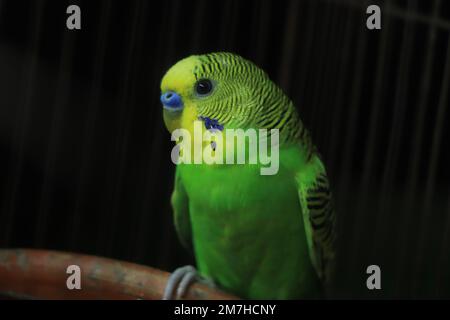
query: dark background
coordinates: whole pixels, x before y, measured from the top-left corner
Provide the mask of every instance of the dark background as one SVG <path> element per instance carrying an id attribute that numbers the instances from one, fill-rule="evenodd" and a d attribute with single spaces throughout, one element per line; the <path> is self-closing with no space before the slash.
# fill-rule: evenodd
<path id="1" fill-rule="evenodd" d="M 450 49 L 450 1 L 328 1 L 324 0 L 284 1 L 46 1 L 0 0 L 0 246 L 41 248 L 73 251 L 122 259 L 169 270 L 192 261 L 180 246 L 174 232 L 169 201 L 173 183 L 174 166 L 170 160 L 171 140 L 163 125 L 159 100 L 159 83 L 166 70 L 178 60 L 191 54 L 218 51 L 232 51 L 256 62 L 279 84 L 294 101 L 325 161 L 335 194 L 339 233 L 337 278 L 333 286 L 334 298 L 450 298 L 450 175 L 448 150 Z M 365 10 L 370 3 L 382 7 L 382 30 L 367 30 Z M 366 267 L 372 264 L 380 265 L 382 273 L 382 290 L 370 291 L 366 288 Z M 82 30 L 66 30 L 66 9 L 71 3 L 81 6 Z"/>

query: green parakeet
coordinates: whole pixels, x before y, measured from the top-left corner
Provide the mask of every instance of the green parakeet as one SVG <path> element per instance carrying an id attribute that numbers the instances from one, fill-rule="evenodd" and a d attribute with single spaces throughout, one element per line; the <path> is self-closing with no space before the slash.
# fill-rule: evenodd
<path id="1" fill-rule="evenodd" d="M 191 56 L 180 61 L 170 68 L 163 78 L 161 85 L 164 121 L 170 133 L 179 128 L 193 133 L 195 121 L 204 121 L 206 130 L 214 126 L 220 130 L 231 129 L 279 129 L 279 171 L 273 175 L 260 175 L 260 164 L 177 164 L 172 199 L 175 226 L 182 243 L 194 253 L 199 275 L 214 282 L 219 288 L 243 298 L 256 299 L 290 299 L 322 297 L 323 288 L 329 280 L 335 255 L 334 244 L 335 240 L 334 215 L 329 184 L 324 166 L 307 130 L 303 125 L 291 100 L 269 78 L 266 73 L 250 61 L 231 53 L 213 53 Z M 185 287 L 177 293 L 183 292 L 188 283 L 194 279 L 191 268 L 182 268 L 174 273 L 165 296 L 171 297 L 176 286 Z"/>

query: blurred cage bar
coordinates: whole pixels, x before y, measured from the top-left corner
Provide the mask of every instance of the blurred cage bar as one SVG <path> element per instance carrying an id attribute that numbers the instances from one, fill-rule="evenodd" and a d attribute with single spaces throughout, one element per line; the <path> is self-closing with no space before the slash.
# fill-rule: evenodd
<path id="1" fill-rule="evenodd" d="M 170 160 L 171 139 L 163 127 L 159 102 L 159 82 L 167 67 L 186 55 L 214 51 L 232 51 L 256 62 L 279 84 L 294 101 L 325 161 L 334 190 L 339 233 L 337 270 L 332 296 L 340 298 L 450 298 L 450 189 L 449 148 L 450 2 L 442 0 L 381 1 L 313 0 L 269 1 L 137 1 L 22 1 L 0 0 L 0 246 L 38 248 L 79 252 L 126 260 L 166 270 L 194 261 L 180 247 L 173 228 L 169 203 L 174 167 Z M 82 29 L 77 32 L 65 29 L 66 9 L 69 4 L 79 4 L 82 14 Z M 368 30 L 366 8 L 372 4 L 380 5 L 382 14 L 382 30 Z M 373 264 L 379 265 L 382 272 L 382 290 L 368 290 L 366 268 Z"/>

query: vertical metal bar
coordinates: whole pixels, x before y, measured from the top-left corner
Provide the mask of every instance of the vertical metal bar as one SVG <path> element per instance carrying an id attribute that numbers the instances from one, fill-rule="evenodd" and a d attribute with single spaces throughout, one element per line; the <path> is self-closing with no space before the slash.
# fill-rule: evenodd
<path id="1" fill-rule="evenodd" d="M 336 273 L 343 276 L 333 278 L 332 290 L 337 294 L 342 294 L 338 288 L 346 282 L 343 278 L 347 277 L 348 273 L 345 267 L 347 259 L 346 254 L 338 249 L 341 247 L 347 247 L 346 242 L 347 238 L 344 232 L 342 221 L 344 221 L 346 212 L 338 212 L 342 206 L 338 203 L 339 191 L 334 187 L 337 183 L 339 175 L 336 171 L 336 161 L 338 150 L 340 133 L 342 126 L 342 111 L 344 103 L 346 81 L 348 74 L 346 71 L 350 62 L 351 42 L 354 26 L 353 15 L 350 9 L 346 8 L 340 20 L 344 21 L 343 26 L 343 32 L 338 33 L 342 36 L 338 37 L 339 49 L 339 61 L 342 61 L 337 66 L 334 95 L 330 95 L 330 106 L 332 106 L 331 127 L 329 131 L 329 140 L 327 154 L 327 171 L 331 178 L 331 183 L 336 205 L 335 209 L 338 215 L 336 230 L 338 237 L 338 246 L 337 250 L 338 254 L 336 258 Z"/>
<path id="2" fill-rule="evenodd" d="M 308 17 L 306 24 L 306 31 L 305 29 L 306 38 L 303 42 L 304 46 L 300 47 L 301 53 L 301 64 L 298 72 L 299 72 L 303 75 L 300 80 L 299 87 L 300 92 L 305 92 L 307 84 L 308 77 L 307 76 L 309 70 L 310 64 L 311 47 L 312 47 L 314 32 L 315 22 L 315 18 L 317 15 L 317 1 L 310 1 L 309 4 L 309 9 L 307 17 Z"/>
<path id="3" fill-rule="evenodd" d="M 339 71 L 340 65 L 339 60 L 342 56 L 342 51 L 344 50 L 342 41 L 342 35 L 345 24 L 341 14 L 342 10 L 333 3 L 333 12 L 329 29 L 329 40 L 327 41 L 328 45 L 326 49 L 327 54 L 325 55 L 326 65 L 324 69 L 323 78 L 326 80 L 323 80 L 324 86 L 319 86 L 318 91 L 323 101 L 319 104 L 327 108 L 325 111 L 326 117 L 319 117 L 320 123 L 320 127 L 316 129 L 321 133 L 320 150 L 325 153 L 329 150 L 329 148 L 331 137 L 330 133 L 332 129 L 334 122 L 339 122 L 337 114 L 337 106 L 335 105 L 338 85 L 338 79 L 341 77 Z M 329 166 L 330 162 L 328 153 L 326 153 L 325 162 L 328 169 L 328 174 L 331 178 L 334 182 L 334 176 L 330 176 L 331 171 Z M 331 112 L 335 116 L 328 116 Z"/>
<path id="4" fill-rule="evenodd" d="M 61 142 L 61 132 L 63 128 L 63 122 L 65 115 L 69 96 L 72 71 L 72 63 L 74 43 L 77 33 L 65 30 L 63 37 L 63 41 L 58 74 L 57 87 L 55 91 L 55 98 L 49 134 L 49 140 L 45 154 L 44 180 L 41 188 L 40 201 L 36 226 L 35 244 L 39 247 L 45 247 L 45 238 L 48 226 L 48 216 L 53 193 L 51 183 L 55 175 L 54 170 L 58 152 L 58 147 Z"/>
<path id="5" fill-rule="evenodd" d="M 223 13 L 221 23 L 220 22 L 221 27 L 220 36 L 219 34 L 220 39 L 219 43 L 221 47 L 227 48 L 231 47 L 234 40 L 234 36 L 236 33 L 236 29 L 237 21 L 236 17 L 238 5 L 235 0 L 231 0 L 224 2 L 226 3 L 224 12 Z"/>
<path id="6" fill-rule="evenodd" d="M 336 88 L 336 97 L 332 100 L 334 101 L 333 112 L 333 119 L 337 119 L 337 121 L 333 121 L 331 127 L 331 132 L 328 156 L 329 154 L 328 161 L 329 162 L 328 171 L 332 173 L 336 172 L 337 165 L 336 167 L 338 147 L 342 138 L 341 133 L 341 129 L 342 117 L 345 94 L 345 86 L 348 75 L 347 70 L 350 60 L 350 48 L 352 37 L 351 38 L 354 28 L 353 14 L 351 13 L 351 9 L 346 10 L 344 37 L 342 45 L 342 55 L 337 74 L 339 75 Z M 337 173 L 335 173 L 333 178 L 338 178 Z"/>
<path id="7" fill-rule="evenodd" d="M 4 0 L 0 0 L 0 20 L 2 17 L 4 3 Z"/>
<path id="8" fill-rule="evenodd" d="M 132 15 L 130 27 L 128 35 L 129 42 L 125 45 L 123 64 L 124 75 L 121 80 L 120 91 L 118 95 L 118 101 L 119 109 L 117 133 L 114 145 L 110 159 L 118 159 L 108 168 L 108 177 L 110 180 L 108 194 L 102 206 L 108 210 L 102 210 L 103 214 L 100 220 L 104 222 L 105 234 L 100 235 L 98 241 L 105 250 L 110 255 L 114 254 L 115 232 L 117 231 L 121 197 L 122 191 L 124 174 L 127 157 L 129 134 L 134 107 L 132 102 L 132 89 L 135 85 L 133 81 L 134 69 L 138 66 L 132 64 L 139 46 L 139 40 L 141 40 L 142 30 L 141 25 L 144 21 L 143 16 L 144 11 L 142 7 L 142 0 L 137 1 L 133 1 Z"/>
<path id="9" fill-rule="evenodd" d="M 405 270 L 410 268 L 403 262 L 407 260 L 409 252 L 406 248 L 410 240 L 413 235 L 412 230 L 412 226 L 408 213 L 412 211 L 414 204 L 418 202 L 416 195 L 419 178 L 419 165 L 422 154 L 422 143 L 425 136 L 425 117 L 428 106 L 428 97 L 432 80 L 432 68 L 434 55 L 437 30 L 435 24 L 430 23 L 428 29 L 428 37 L 426 55 L 424 61 L 424 70 L 420 88 L 420 92 L 418 102 L 418 106 L 415 119 L 415 123 L 412 141 L 414 146 L 408 158 L 412 160 L 409 163 L 407 174 L 408 179 L 406 184 L 407 188 L 404 199 L 401 221 L 404 229 L 396 243 L 394 243 L 394 250 L 399 252 L 395 263 L 396 267 L 396 274 L 400 275 L 404 275 L 403 277 L 397 276 L 397 289 L 399 292 L 401 286 L 400 281 L 404 278 L 410 278 Z M 439 15 L 439 9 L 441 0 L 436 0 L 433 4 L 432 17 L 435 18 Z"/>
<path id="10" fill-rule="evenodd" d="M 286 11 L 287 19 L 284 30 L 283 34 L 284 34 L 282 53 L 281 60 L 279 82 L 281 87 L 288 91 L 291 77 L 292 66 L 294 55 L 294 45 L 297 40 L 297 24 L 299 13 L 299 9 L 300 1 L 296 0 L 291 0 L 288 5 Z"/>
<path id="11" fill-rule="evenodd" d="M 154 207 L 152 200 L 148 197 L 142 197 L 138 206 L 139 210 L 136 215 L 133 227 L 134 231 L 129 242 L 137 244 L 131 249 L 133 260 L 142 262 L 149 261 L 148 256 L 150 242 L 148 237 L 153 230 L 149 229 L 155 219 L 151 214 Z M 167 24 L 163 24 L 166 19 L 161 18 L 159 22 L 161 26 L 161 30 L 155 34 L 155 47 L 152 58 L 156 61 L 167 61 L 174 56 L 170 52 L 166 52 L 166 48 L 164 44 L 167 42 L 165 31 L 169 28 Z M 142 173 L 145 178 L 144 184 L 142 192 L 146 195 L 154 194 L 157 182 L 155 177 L 156 173 L 161 171 L 161 162 L 166 159 L 160 156 L 158 161 L 153 162 L 151 167 L 150 164 Z M 156 122 L 158 125 L 151 126 L 146 133 L 146 140 L 151 141 L 149 155 L 159 154 L 163 148 L 162 126 L 162 122 Z M 166 70 L 161 70 L 157 64 L 152 64 L 148 74 L 149 87 L 155 88 L 155 91 L 159 93 L 158 87 L 160 79 L 154 76 L 154 74 L 161 74 Z M 152 122 L 155 118 L 161 119 L 161 113 L 158 96 L 154 97 L 150 95 L 149 99 L 154 107 L 149 108 L 148 122 Z M 165 1 L 164 11 L 171 12 L 169 3 Z M 163 63 L 162 67 L 166 67 Z M 151 91 L 151 94 L 155 93 Z"/>
<path id="12" fill-rule="evenodd" d="M 200 47 L 200 42 L 202 33 L 202 29 L 204 24 L 204 18 L 206 10 L 206 0 L 199 0 L 195 6 L 194 21 L 192 32 L 192 34 L 191 47 L 194 52 L 198 51 Z"/>
<path id="13" fill-rule="evenodd" d="M 165 244 L 165 248 L 157 258 L 155 262 L 157 266 L 158 265 L 163 265 L 167 263 L 170 259 L 171 254 L 170 250 L 167 250 L 166 248 L 171 248 L 172 246 L 170 234 L 167 231 L 167 229 L 163 229 L 156 227 L 158 240 Z M 178 16 L 175 16 L 169 21 L 170 31 L 171 42 L 175 42 L 179 30 L 183 27 L 177 22 L 179 15 L 183 13 L 179 11 Z M 175 48 L 171 48 L 167 55 L 170 61 L 170 65 L 174 63 L 173 59 L 175 54 L 174 49 Z M 158 144 L 154 146 L 156 153 L 160 152 L 162 146 L 158 140 Z M 146 204 L 148 209 L 147 213 L 154 209 L 151 202 Z M 155 181 L 152 186 L 155 190 L 159 190 L 160 188 L 157 181 Z M 162 109 L 158 103 L 158 110 L 159 119 L 162 119 L 162 114 L 161 116 Z M 168 158 L 161 158 L 160 161 L 159 166 L 164 166 L 163 162 L 168 160 Z M 169 209 L 170 203 L 169 198 L 167 200 L 165 208 Z M 162 136 L 162 139 L 168 139 L 165 141 L 170 142 L 169 136 Z M 143 227 L 142 232 L 143 232 L 142 237 L 145 237 L 146 230 Z M 171 221 L 168 214 L 166 217 L 167 221 Z M 181 0 L 177 5 L 179 9 L 181 4 Z M 161 129 L 158 134 L 158 136 L 161 136 Z M 167 210 L 164 212 L 171 212 L 171 210 Z M 160 122 L 161 126 L 163 126 L 161 120 Z M 159 98 L 155 97 L 156 101 Z M 156 125 L 155 129 L 159 128 Z M 165 127 L 163 130 L 165 133 Z M 158 147 L 159 145 L 159 149 L 155 149 Z M 145 255 L 145 251 L 143 254 Z M 159 87 L 159 81 L 158 84 Z"/>
<path id="14" fill-rule="evenodd" d="M 17 196 L 22 178 L 24 162 L 24 149 L 28 134 L 31 118 L 31 111 L 33 107 L 33 97 L 35 90 L 34 82 L 38 66 L 38 53 L 40 48 L 40 44 L 43 15 L 43 9 L 46 3 L 45 1 L 40 1 L 30 7 L 30 14 L 34 17 L 33 21 L 30 25 L 31 42 L 30 47 L 31 53 L 30 60 L 27 61 L 26 72 L 23 89 L 22 101 L 19 110 L 16 114 L 12 144 L 14 146 L 18 146 L 17 151 L 13 151 L 11 161 L 12 167 L 7 183 L 9 192 L 5 192 L 4 206 L 1 211 L 3 215 L 2 221 L 4 232 L 1 236 L 0 243 L 8 244 L 11 238 L 14 227 L 14 215 L 16 211 L 17 201 Z"/>
<path id="15" fill-rule="evenodd" d="M 325 89 L 323 85 L 327 82 L 323 80 L 327 71 L 326 58 L 329 53 L 328 47 L 330 39 L 329 40 L 330 35 L 333 30 L 333 26 L 334 16 L 328 1 L 326 2 L 328 4 L 321 14 L 321 19 L 329 22 L 326 24 L 320 24 L 320 30 L 318 42 L 321 44 L 319 48 L 318 53 L 320 63 L 315 71 L 316 76 L 312 92 L 312 108 L 311 119 L 312 129 L 317 132 L 321 132 L 320 128 L 322 124 L 322 110 L 323 106 L 320 102 L 321 98 L 325 95 L 323 91 Z"/>
<path id="16" fill-rule="evenodd" d="M 99 25 L 94 52 L 92 79 L 90 93 L 90 104 L 86 118 L 86 122 L 82 138 L 83 144 L 81 159 L 81 163 L 78 174 L 77 189 L 74 208 L 69 219 L 69 248 L 77 248 L 79 240 L 81 236 L 80 232 L 82 211 L 85 200 L 85 189 L 88 182 L 89 167 L 93 154 L 93 141 L 92 136 L 95 129 L 97 120 L 101 87 L 103 81 L 104 63 L 107 45 L 111 15 L 111 1 L 103 1 L 102 6 L 101 15 L 99 19 Z"/>
<path id="17" fill-rule="evenodd" d="M 268 22 L 270 17 L 271 7 L 272 2 L 269 0 L 261 0 L 257 2 L 260 4 L 259 12 L 258 27 L 258 31 L 256 35 L 256 43 L 257 53 L 255 61 L 258 65 L 262 65 L 265 60 L 266 56 L 268 39 L 267 41 L 268 29 Z"/>
<path id="18" fill-rule="evenodd" d="M 442 298 L 443 290 L 449 290 L 450 288 L 449 282 L 450 276 L 449 277 L 448 272 L 450 265 L 450 254 L 449 256 L 450 248 L 450 197 L 449 195 L 448 200 L 446 214 L 446 220 L 444 223 L 445 227 L 441 251 L 437 261 L 438 261 L 438 269 L 436 273 L 435 283 L 436 284 L 436 296 Z M 450 188 L 446 191 L 450 194 Z"/>
<path id="19" fill-rule="evenodd" d="M 348 114 L 348 127 L 347 132 L 340 134 L 342 141 L 342 148 L 340 170 L 340 180 L 337 185 L 338 190 L 343 190 L 340 194 L 340 201 L 345 204 L 347 210 L 355 210 L 349 204 L 350 195 L 348 193 L 352 183 L 352 178 L 350 170 L 352 166 L 352 158 L 354 145 L 357 134 L 357 126 L 358 114 L 361 103 L 361 86 L 363 78 L 364 65 L 366 53 L 367 41 L 364 35 L 367 31 L 364 25 L 361 24 L 357 38 L 357 42 L 355 66 L 353 77 L 352 89 Z M 352 266 L 358 258 L 357 253 L 358 243 L 356 243 L 359 239 L 359 226 L 354 224 L 353 227 L 349 227 L 349 232 L 353 232 L 355 241 L 347 248 L 347 252 L 350 252 L 350 257 L 347 262 L 349 266 Z"/>
<path id="20" fill-rule="evenodd" d="M 153 212 L 155 208 L 153 200 L 145 197 L 142 201 L 138 221 L 135 243 L 140 244 L 135 248 L 133 255 L 136 260 L 145 261 L 149 259 L 147 254 L 151 245 L 151 239 L 157 239 L 166 245 L 161 254 L 153 259 L 154 264 L 159 265 L 168 260 L 169 250 L 165 249 L 171 246 L 168 232 L 164 232 L 159 228 L 155 228 L 151 230 L 155 234 L 149 235 L 149 226 L 153 222 L 149 213 Z M 166 2 L 166 11 L 175 13 L 165 22 L 162 30 L 167 32 L 161 32 L 158 41 L 157 50 L 155 54 L 157 60 L 164 61 L 163 65 L 166 66 L 173 63 L 174 53 L 174 48 L 172 44 L 175 42 L 176 33 L 178 29 L 177 21 L 178 21 L 179 8 L 180 2 L 178 1 L 172 5 Z M 169 160 L 165 157 L 160 157 L 158 162 L 155 162 L 154 166 L 144 173 L 148 178 L 144 190 L 145 194 L 154 194 L 159 187 L 157 178 L 155 180 L 155 174 L 161 171 L 163 167 L 163 162 Z M 162 129 L 162 120 L 152 128 L 149 134 L 153 137 L 151 149 L 151 154 L 159 154 L 164 147 L 164 129 Z M 159 102 L 157 106 L 148 117 L 161 119 L 162 116 Z M 170 216 L 164 216 L 164 221 L 167 222 L 171 221 Z M 158 87 L 160 78 L 153 84 Z M 166 200 L 166 205 L 170 204 L 170 200 Z M 167 188 L 171 185 L 167 183 Z M 153 75 L 149 78 L 154 79 Z M 153 98 L 158 101 L 157 97 Z"/>
<path id="21" fill-rule="evenodd" d="M 393 187 L 396 170 L 399 166 L 398 161 L 401 135 L 404 124 L 407 92 L 409 80 L 410 68 L 413 50 L 412 49 L 413 43 L 414 27 L 413 22 L 409 22 L 405 21 L 403 30 L 401 47 L 399 57 L 401 57 L 398 66 L 396 84 L 396 89 L 391 126 L 390 131 L 386 158 L 381 181 L 380 197 L 378 207 L 378 212 L 373 221 L 374 228 L 372 230 L 374 237 L 377 236 L 378 240 L 373 242 L 371 249 L 372 253 L 381 252 L 381 248 L 387 244 L 383 241 L 379 239 L 388 240 L 386 236 L 389 230 L 392 229 L 392 224 L 388 223 L 390 217 L 385 213 L 391 212 L 390 207 L 392 201 L 397 200 L 392 198 Z M 417 7 L 417 0 L 409 1 L 407 11 L 414 11 Z"/>
<path id="22" fill-rule="evenodd" d="M 421 226 L 417 236 L 416 245 L 417 253 L 414 265 L 415 274 L 420 274 L 422 263 L 426 257 L 424 255 L 427 229 L 424 227 L 426 222 L 430 220 L 431 204 L 435 190 L 437 167 L 439 155 L 442 151 L 441 148 L 443 129 L 444 131 L 444 122 L 447 110 L 449 106 L 448 101 L 448 94 L 450 86 L 450 36 L 449 34 L 447 44 L 447 50 L 445 66 L 443 70 L 443 78 L 441 86 L 438 108 L 434 123 L 435 123 L 434 131 L 432 135 L 431 146 L 427 176 L 424 191 L 424 199 L 422 209 L 419 218 L 419 226 Z M 418 283 L 417 278 L 413 277 L 413 289 L 417 289 Z"/>
<path id="23" fill-rule="evenodd" d="M 377 56 L 378 56 L 372 101 L 370 105 L 370 121 L 368 133 L 368 138 L 366 150 L 363 159 L 363 164 L 362 177 L 360 183 L 360 189 L 361 191 L 357 206 L 357 212 L 361 212 L 368 201 L 367 197 L 369 194 L 369 188 L 373 181 L 371 181 L 373 170 L 376 148 L 376 144 L 380 114 L 380 105 L 382 102 L 382 98 L 384 89 L 386 65 L 387 65 L 390 58 L 389 52 L 390 44 L 392 17 L 385 17 L 383 20 L 383 27 L 381 31 L 379 48 Z M 357 225 L 359 220 L 354 223 Z"/>
<path id="24" fill-rule="evenodd" d="M 347 190 L 350 185 L 350 181 L 351 179 L 349 171 L 352 162 L 351 158 L 353 145 L 356 135 L 356 128 L 361 94 L 361 90 L 360 90 L 363 77 L 363 68 L 367 44 L 364 35 L 366 31 L 362 25 L 359 32 L 356 53 L 355 70 L 354 74 L 350 105 L 349 108 L 349 118 L 348 120 L 349 128 L 343 138 L 343 146 L 341 172 L 343 176 L 341 180 L 340 186 L 342 190 Z"/>

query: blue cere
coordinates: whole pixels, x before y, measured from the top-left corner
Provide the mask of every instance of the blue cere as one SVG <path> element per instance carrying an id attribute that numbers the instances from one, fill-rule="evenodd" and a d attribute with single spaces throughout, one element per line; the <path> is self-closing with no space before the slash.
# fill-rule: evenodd
<path id="1" fill-rule="evenodd" d="M 178 111 L 182 109 L 183 107 L 183 103 L 181 98 L 177 93 L 170 91 L 166 91 L 168 92 L 163 93 L 160 98 L 161 102 L 166 110 L 174 111 Z"/>

